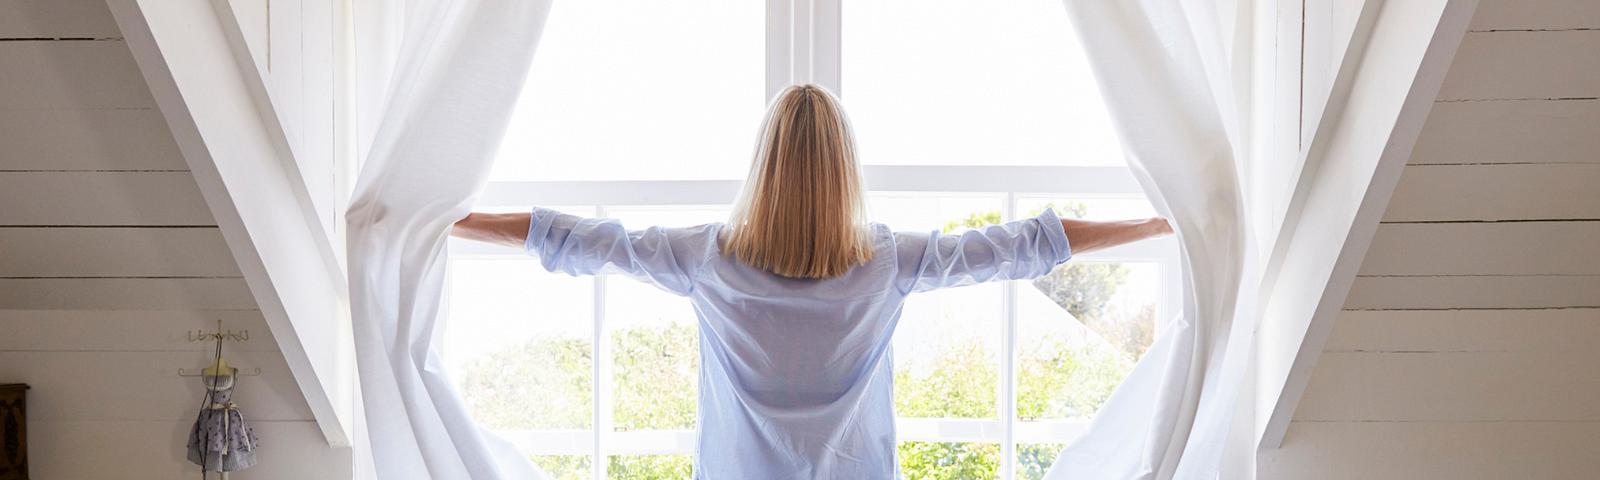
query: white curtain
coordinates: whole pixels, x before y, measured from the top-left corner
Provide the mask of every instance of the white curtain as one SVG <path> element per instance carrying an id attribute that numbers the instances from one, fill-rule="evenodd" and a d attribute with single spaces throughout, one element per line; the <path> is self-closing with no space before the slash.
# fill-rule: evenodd
<path id="1" fill-rule="evenodd" d="M 405 3 L 403 37 L 380 122 L 347 214 L 350 283 L 358 372 L 368 443 L 378 479 L 461 479 L 548 478 L 507 443 L 479 429 L 459 399 L 440 359 L 435 340 L 442 328 L 448 226 L 466 215 L 485 184 L 497 149 L 522 86 L 549 8 L 549 0 L 412 0 Z"/>
<path id="2" fill-rule="evenodd" d="M 1045 477 L 1049 479 L 1216 479 L 1248 360 L 1254 326 L 1254 304 L 1259 275 L 1239 173 L 1242 169 L 1227 46 L 1216 0 L 1064 0 L 1091 65 L 1132 170 L 1159 213 L 1174 222 L 1182 246 L 1183 304 L 1181 316 L 1174 319 L 1096 416 L 1085 434 L 1063 451 Z"/>

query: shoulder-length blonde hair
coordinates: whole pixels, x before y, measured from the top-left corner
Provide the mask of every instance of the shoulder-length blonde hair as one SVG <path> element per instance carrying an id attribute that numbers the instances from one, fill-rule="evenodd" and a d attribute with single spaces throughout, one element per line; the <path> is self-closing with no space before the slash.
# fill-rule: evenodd
<path id="1" fill-rule="evenodd" d="M 835 97 L 819 85 L 788 86 L 769 106 L 750 172 L 729 222 L 729 232 L 723 243 L 723 256 L 734 255 L 739 262 L 787 277 L 824 279 L 840 276 L 871 259 L 874 253 L 865 223 L 864 191 L 849 122 Z"/>

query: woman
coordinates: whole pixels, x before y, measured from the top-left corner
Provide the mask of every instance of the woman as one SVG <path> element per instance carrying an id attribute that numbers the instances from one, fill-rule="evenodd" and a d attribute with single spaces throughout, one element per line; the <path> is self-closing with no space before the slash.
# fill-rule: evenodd
<path id="1" fill-rule="evenodd" d="M 769 107 L 750 174 L 729 222 L 687 227 L 628 230 L 614 220 L 582 218 L 542 208 L 519 214 L 472 214 L 455 225 L 454 236 L 522 248 L 540 258 L 545 269 L 573 274 L 622 274 L 690 299 L 700 321 L 699 433 L 693 474 L 700 479 L 898 479 L 890 344 L 903 302 L 912 293 L 1000 280 L 1026 279 L 1044 275 L 1073 255 L 1172 233 L 1164 219 L 1103 222 L 1058 219 L 1050 208 L 1031 218 L 956 234 L 890 231 L 885 225 L 865 222 L 863 185 L 848 121 L 835 98 L 819 86 L 787 87 Z"/>

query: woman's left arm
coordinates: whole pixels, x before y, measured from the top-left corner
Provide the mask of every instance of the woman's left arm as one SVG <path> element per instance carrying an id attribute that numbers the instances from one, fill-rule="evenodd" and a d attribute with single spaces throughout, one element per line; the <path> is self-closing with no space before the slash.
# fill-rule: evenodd
<path id="1" fill-rule="evenodd" d="M 454 224 L 451 235 L 456 237 L 522 249 L 526 242 L 531 220 L 531 213 L 482 213 L 474 212 Z"/>

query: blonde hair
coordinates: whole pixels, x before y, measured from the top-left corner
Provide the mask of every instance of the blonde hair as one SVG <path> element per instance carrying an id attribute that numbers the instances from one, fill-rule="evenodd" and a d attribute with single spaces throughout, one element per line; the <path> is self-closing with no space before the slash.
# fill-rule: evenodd
<path id="1" fill-rule="evenodd" d="M 723 244 L 723 256 L 734 255 L 740 262 L 787 277 L 824 279 L 840 276 L 873 258 L 873 247 L 865 226 L 864 187 L 856 159 L 851 127 L 835 96 L 818 85 L 789 86 L 769 105 L 750 172 L 729 222 L 729 232 Z"/>

